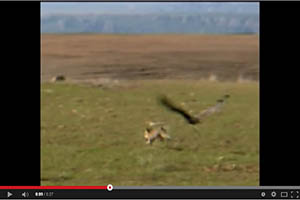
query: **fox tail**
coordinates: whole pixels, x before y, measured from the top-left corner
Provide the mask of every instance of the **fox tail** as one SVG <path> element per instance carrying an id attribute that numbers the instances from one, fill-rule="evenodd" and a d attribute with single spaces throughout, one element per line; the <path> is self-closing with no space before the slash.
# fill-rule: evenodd
<path id="1" fill-rule="evenodd" d="M 165 139 L 171 139 L 171 137 L 167 134 L 162 132 L 160 135 Z"/>

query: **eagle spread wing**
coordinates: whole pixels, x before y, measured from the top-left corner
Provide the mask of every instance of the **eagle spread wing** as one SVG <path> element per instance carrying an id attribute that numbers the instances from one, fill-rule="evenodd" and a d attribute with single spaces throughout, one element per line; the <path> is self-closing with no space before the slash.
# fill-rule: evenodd
<path id="1" fill-rule="evenodd" d="M 166 107 L 170 110 L 176 112 L 180 114 L 191 124 L 196 124 L 200 122 L 200 120 L 189 113 L 181 107 L 177 105 L 167 97 L 166 96 L 162 96 L 161 98 L 160 96 L 160 102 Z"/>
<path id="2" fill-rule="evenodd" d="M 230 97 L 229 95 L 223 95 L 225 96 L 221 99 L 217 100 L 217 104 L 204 110 L 199 114 L 194 116 L 194 115 L 191 114 L 178 105 L 175 104 L 172 100 L 165 96 L 161 96 L 160 99 L 161 104 L 168 108 L 170 110 L 177 113 L 182 115 L 190 124 L 196 124 L 200 123 L 202 119 L 220 110 L 222 105 L 224 104 L 225 100 L 226 99 Z"/>

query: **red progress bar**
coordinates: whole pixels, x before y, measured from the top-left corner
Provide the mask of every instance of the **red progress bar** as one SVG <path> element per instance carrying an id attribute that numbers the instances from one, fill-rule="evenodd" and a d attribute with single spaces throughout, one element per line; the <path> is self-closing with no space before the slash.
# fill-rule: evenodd
<path id="1" fill-rule="evenodd" d="M 98 189 L 107 190 L 107 186 L 0 186 L 0 189 Z"/>

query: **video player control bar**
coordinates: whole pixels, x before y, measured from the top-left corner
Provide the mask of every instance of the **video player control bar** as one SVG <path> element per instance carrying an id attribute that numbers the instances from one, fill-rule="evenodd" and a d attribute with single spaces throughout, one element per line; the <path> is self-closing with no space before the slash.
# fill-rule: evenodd
<path id="1" fill-rule="evenodd" d="M 124 199 L 122 198 L 131 199 L 141 199 L 145 198 L 150 199 L 166 199 L 164 198 L 173 199 L 300 199 L 300 187 L 292 188 L 290 189 L 277 187 L 272 189 L 256 188 L 253 189 L 249 188 L 245 189 L 241 188 L 221 189 L 191 189 L 187 188 L 181 189 L 178 188 L 174 189 L 165 189 L 167 188 L 159 189 L 148 189 L 144 188 L 140 189 L 132 188 L 122 189 L 119 187 L 114 187 L 111 185 L 106 186 L 74 186 L 76 187 L 68 186 L 57 187 L 55 186 L 41 186 L 23 187 L 27 189 L 22 189 L 22 187 L 6 187 L 0 186 L 0 199 L 66 199 L 64 198 L 73 199 Z"/>

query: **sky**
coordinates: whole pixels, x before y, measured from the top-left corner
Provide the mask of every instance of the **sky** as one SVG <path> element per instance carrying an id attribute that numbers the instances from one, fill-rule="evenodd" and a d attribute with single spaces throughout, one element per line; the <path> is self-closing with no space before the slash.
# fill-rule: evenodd
<path id="1" fill-rule="evenodd" d="M 75 2 L 41 2 L 41 15 L 43 16 L 47 15 L 62 14 L 110 14 L 123 13 L 127 14 L 146 13 L 165 13 L 186 12 L 190 13 L 201 12 L 226 12 L 245 13 L 249 13 L 258 14 L 259 10 L 259 3 L 255 2 L 245 2 L 241 3 L 225 2 L 209 2 L 211 3 L 204 2 Z"/>

